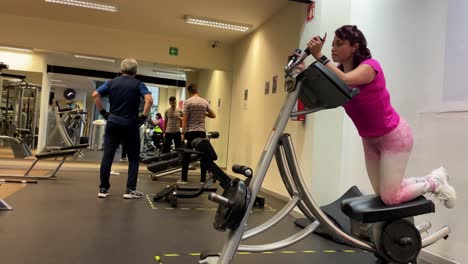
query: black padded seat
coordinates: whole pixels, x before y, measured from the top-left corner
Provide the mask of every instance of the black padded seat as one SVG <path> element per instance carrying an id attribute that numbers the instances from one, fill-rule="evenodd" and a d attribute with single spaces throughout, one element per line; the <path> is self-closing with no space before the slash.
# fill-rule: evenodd
<path id="1" fill-rule="evenodd" d="M 435 212 L 435 206 L 432 201 L 426 199 L 425 197 L 421 196 L 411 201 L 398 205 L 392 206 L 388 206 L 383 203 L 379 196 L 375 195 L 367 195 L 360 197 L 350 198 L 342 201 L 342 211 L 352 219 L 364 223 L 371 223 L 396 220 L 402 218 L 420 215 Z"/>
<path id="2" fill-rule="evenodd" d="M 147 158 L 141 161 L 144 162 L 142 163 L 148 164 L 160 161 L 168 160 L 174 158 L 178 158 L 179 156 L 179 152 L 171 152 L 162 154 L 152 157 Z"/>
<path id="3" fill-rule="evenodd" d="M 56 151 L 40 153 L 35 155 L 36 158 L 38 159 L 42 159 L 59 157 L 74 156 L 72 155 L 76 154 L 77 150 L 65 150 L 61 151 Z"/>
<path id="4" fill-rule="evenodd" d="M 90 145 L 88 144 L 80 144 L 71 146 L 60 147 L 59 150 L 66 150 L 79 149 L 83 149 L 88 147 Z"/>
<path id="5" fill-rule="evenodd" d="M 174 169 L 182 166 L 182 161 L 179 157 L 168 160 L 160 161 L 151 164 L 147 166 L 148 170 L 154 173 L 160 173 L 169 169 Z M 194 155 L 190 157 L 190 163 L 196 162 L 200 160 L 200 158 L 198 155 Z"/>

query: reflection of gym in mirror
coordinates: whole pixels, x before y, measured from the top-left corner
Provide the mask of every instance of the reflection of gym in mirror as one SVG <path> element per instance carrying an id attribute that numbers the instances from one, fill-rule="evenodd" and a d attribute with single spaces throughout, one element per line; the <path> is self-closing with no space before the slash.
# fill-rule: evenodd
<path id="1" fill-rule="evenodd" d="M 48 123 L 46 137 L 46 150 L 53 150 L 61 149 L 65 147 L 82 146 L 88 144 L 87 148 L 81 150 L 75 161 L 90 162 L 98 163 L 103 152 L 103 142 L 106 124 L 106 120 L 100 115 L 95 106 L 91 93 L 110 79 L 103 77 L 87 76 L 88 70 L 83 70 L 82 74 L 79 69 L 57 66 L 51 66 L 49 72 L 49 78 L 51 82 L 51 90 L 49 97 Z M 213 70 L 192 70 L 188 73 L 183 71 L 165 66 L 159 69 L 156 76 L 146 75 L 139 75 L 135 78 L 143 79 L 153 97 L 153 101 L 148 120 L 140 126 L 140 154 L 141 160 L 150 159 L 162 153 L 163 141 L 162 125 L 157 122 L 164 122 L 164 114 L 170 107 L 169 98 L 175 97 L 177 105 L 183 111 L 183 103 L 186 98 L 185 84 L 187 80 L 194 80 L 203 79 L 213 74 Z M 207 123 L 207 130 L 211 127 L 224 135 L 222 140 L 227 140 L 228 126 L 219 127 L 219 125 L 212 123 Z M 120 145 L 114 160 L 123 162 L 127 161 L 126 151 Z M 220 89 L 209 82 L 201 81 L 202 92 Z M 227 144 L 220 144 L 215 147 L 225 158 L 227 151 Z M 102 102 L 105 109 L 109 109 L 109 98 L 103 97 Z M 142 72 L 147 72 L 144 67 L 155 67 L 142 62 Z M 229 113 L 223 113 L 223 120 L 229 120 Z M 140 112 L 144 105 L 144 100 L 140 100 Z M 222 108 L 218 99 L 218 107 L 212 106 L 218 110 Z M 118 74 L 110 71 L 104 76 Z M 213 98 L 219 98 L 220 94 L 213 94 Z M 172 145 L 169 149 L 174 150 L 176 145 Z M 227 87 L 232 84 L 228 82 Z M 227 162 L 223 159 L 223 163 Z"/>
<path id="2" fill-rule="evenodd" d="M 12 152 L 14 158 L 25 158 L 32 155 L 32 150 L 36 148 L 37 143 L 38 129 L 39 111 L 41 95 L 41 85 L 36 83 L 41 83 L 42 73 L 15 71 L 8 71 L 8 66 L 1 62 L 0 79 L 0 157 L 10 157 Z"/>

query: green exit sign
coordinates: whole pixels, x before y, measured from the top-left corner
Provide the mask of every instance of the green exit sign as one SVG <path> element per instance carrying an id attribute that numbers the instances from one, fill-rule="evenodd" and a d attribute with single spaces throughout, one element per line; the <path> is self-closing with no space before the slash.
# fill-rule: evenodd
<path id="1" fill-rule="evenodd" d="M 176 47 L 170 47 L 169 50 L 169 55 L 174 56 L 178 56 L 178 48 Z"/>

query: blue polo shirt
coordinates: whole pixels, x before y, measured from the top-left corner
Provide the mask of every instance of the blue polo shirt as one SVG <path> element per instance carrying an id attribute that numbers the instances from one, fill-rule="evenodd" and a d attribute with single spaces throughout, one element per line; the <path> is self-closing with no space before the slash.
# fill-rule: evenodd
<path id="1" fill-rule="evenodd" d="M 125 118 L 135 118 L 138 116 L 141 97 L 151 93 L 148 89 L 145 84 L 131 76 L 126 75 L 122 75 L 118 77 L 113 79 L 106 82 L 96 90 L 102 97 L 109 96 L 110 107 L 109 112 L 113 115 Z"/>

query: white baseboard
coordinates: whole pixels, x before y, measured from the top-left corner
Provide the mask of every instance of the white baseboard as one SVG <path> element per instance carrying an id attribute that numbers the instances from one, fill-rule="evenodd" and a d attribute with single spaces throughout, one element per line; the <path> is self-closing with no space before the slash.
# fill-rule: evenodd
<path id="1" fill-rule="evenodd" d="M 426 250 L 422 250 L 420 253 L 419 258 L 422 260 L 427 262 L 431 264 L 461 264 L 461 263 L 451 260 L 448 259 L 433 253 Z"/>

